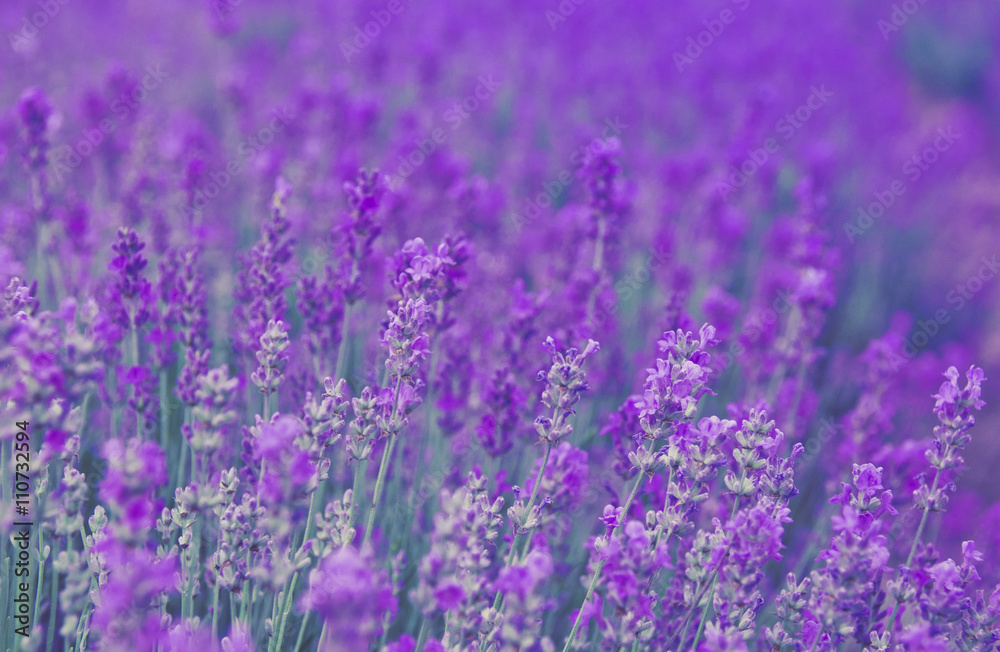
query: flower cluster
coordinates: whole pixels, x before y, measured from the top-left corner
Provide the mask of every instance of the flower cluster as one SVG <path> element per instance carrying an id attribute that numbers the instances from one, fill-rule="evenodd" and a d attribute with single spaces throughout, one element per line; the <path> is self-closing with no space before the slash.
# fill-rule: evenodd
<path id="1" fill-rule="evenodd" d="M 261 238 L 244 261 L 245 269 L 240 275 L 238 286 L 234 295 L 237 300 L 235 315 L 240 328 L 236 335 L 235 343 L 245 352 L 257 352 L 263 336 L 267 333 L 271 322 L 283 320 L 286 309 L 285 290 L 291 283 L 288 266 L 292 258 L 292 248 L 295 241 L 288 236 L 291 225 L 286 215 L 291 188 L 284 178 L 279 177 L 275 183 L 270 219 L 266 220 L 261 227 Z"/>
<path id="2" fill-rule="evenodd" d="M 67 3 L 0 2 L 12 46 L 0 58 L 0 413 L 0 646 L 0 650 L 295 652 L 612 652 L 1000 650 L 1000 494 L 991 466 L 1000 444 L 988 435 L 996 415 L 987 380 L 997 349 L 995 185 L 1000 175 L 999 76 L 1000 11 L 973 3 L 767 2 L 634 1 L 626 3 L 421 3 L 304 0 L 183 2 Z M 95 77 L 91 61 L 112 62 Z"/>
<path id="3" fill-rule="evenodd" d="M 123 228 L 118 230 L 117 241 L 112 247 L 115 254 L 107 268 L 114 274 L 111 288 L 110 303 L 113 309 L 113 318 L 116 324 L 124 330 L 139 329 L 148 321 L 150 314 L 150 305 L 152 301 L 152 286 L 144 276 L 143 271 L 147 265 L 147 260 L 142 254 L 145 244 L 134 230 Z"/>
<path id="4" fill-rule="evenodd" d="M 381 631 L 383 615 L 394 610 L 394 598 L 385 572 L 373 568 L 370 558 L 352 547 L 347 546 L 327 557 L 309 575 L 309 588 L 300 601 L 302 608 L 317 613 L 323 621 L 325 634 L 319 642 L 319 649 L 325 652 L 346 652 L 367 648 Z"/>

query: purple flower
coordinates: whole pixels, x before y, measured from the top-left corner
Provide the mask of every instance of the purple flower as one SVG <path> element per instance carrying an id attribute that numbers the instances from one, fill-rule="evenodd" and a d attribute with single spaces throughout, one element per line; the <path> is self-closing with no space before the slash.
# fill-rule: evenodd
<path id="1" fill-rule="evenodd" d="M 494 641 L 503 650 L 527 649 L 553 647 L 551 640 L 541 635 L 545 612 L 552 604 L 542 596 L 542 589 L 554 570 L 554 564 L 551 554 L 546 550 L 535 550 L 529 552 L 522 561 L 501 570 L 492 588 L 505 598 L 501 613 L 496 615 L 496 622 L 489 637 L 484 642 L 488 645 Z M 486 613 L 492 615 L 492 609 Z"/>
<path id="2" fill-rule="evenodd" d="M 270 219 L 264 221 L 261 228 L 261 238 L 244 259 L 244 270 L 238 277 L 238 284 L 234 295 L 237 301 L 235 315 L 238 326 L 235 342 L 239 350 L 246 353 L 257 352 L 270 322 L 283 320 L 286 308 L 285 289 L 291 285 L 289 266 L 295 241 L 287 235 L 291 227 L 286 215 L 286 204 L 292 188 L 279 176 L 275 183 Z"/>
<path id="3" fill-rule="evenodd" d="M 465 264 L 472 254 L 471 243 L 463 236 L 454 237 L 446 236 L 433 252 L 429 249 L 420 237 L 407 241 L 396 253 L 393 260 L 390 281 L 396 292 L 392 299 L 406 300 L 412 298 L 422 298 L 429 306 L 428 320 L 434 330 L 444 330 L 453 323 L 447 311 L 447 306 L 465 287 L 467 280 Z"/>
<path id="4" fill-rule="evenodd" d="M 346 546 L 323 560 L 318 567 L 309 573 L 309 587 L 298 603 L 301 609 L 315 612 L 326 625 L 326 634 L 322 648 L 323 652 L 353 652 L 360 649 L 366 649 L 382 631 L 382 618 L 385 613 L 395 611 L 396 601 L 385 573 L 374 568 L 369 555 L 360 553 L 351 546 Z"/>
<path id="5" fill-rule="evenodd" d="M 99 649 L 117 651 L 135 650 L 141 652 L 151 652 L 166 642 L 166 630 L 153 603 L 163 593 L 177 591 L 176 579 L 177 567 L 175 556 L 162 561 L 146 549 L 129 547 L 111 536 L 95 544 L 94 553 L 100 556 L 106 570 L 106 577 L 99 590 L 92 593 L 95 603 L 91 627 Z"/>
<path id="6" fill-rule="evenodd" d="M 134 231 L 126 227 L 118 229 L 117 241 L 112 247 L 116 255 L 112 259 L 108 267 L 113 274 L 110 302 L 113 319 L 118 326 L 125 330 L 140 329 L 149 319 L 153 299 L 152 286 L 142 274 L 148 263 L 142 254 L 145 244 Z"/>
<path id="7" fill-rule="evenodd" d="M 981 399 L 981 384 L 986 378 L 982 368 L 971 366 L 966 374 L 967 380 L 964 388 L 959 388 L 959 375 L 956 367 L 951 367 L 944 373 L 948 380 L 942 384 L 935 400 L 934 411 L 941 423 L 934 428 L 935 439 L 926 454 L 932 468 L 936 470 L 934 483 L 928 487 L 924 474 L 920 476 L 920 486 L 914 493 L 914 499 L 918 505 L 936 511 L 943 510 L 947 503 L 946 484 L 939 482 L 941 474 L 948 470 L 961 468 L 965 462 L 959 453 L 971 440 L 970 429 L 976 424 L 972 411 L 981 409 L 985 404 Z"/>
<path id="8" fill-rule="evenodd" d="M 11 278 L 5 290 L 4 303 L 4 315 L 12 317 L 18 313 L 23 312 L 29 315 L 33 315 L 37 309 L 39 303 L 35 297 L 37 291 L 37 281 L 33 282 L 30 286 L 25 284 L 20 278 L 15 276 Z"/>
<path id="9" fill-rule="evenodd" d="M 490 567 L 495 549 L 494 543 L 502 523 L 502 498 L 491 501 L 485 489 L 486 478 L 471 472 L 464 486 L 453 492 L 442 488 L 439 502 L 440 508 L 434 519 L 434 526 L 430 539 L 430 549 L 418 565 L 418 585 L 410 594 L 411 601 L 420 608 L 425 617 L 431 617 L 438 611 L 448 612 L 455 640 L 463 640 L 466 634 L 483 630 L 482 611 L 488 607 L 491 596 L 486 570 Z"/>
<path id="10" fill-rule="evenodd" d="M 375 220 L 382 202 L 385 191 L 385 180 L 378 170 L 361 170 L 356 180 L 344 182 L 343 189 L 347 197 L 350 212 L 345 215 L 338 230 L 345 243 L 347 252 L 347 264 L 351 267 L 343 278 L 342 289 L 346 302 L 350 305 L 356 303 L 364 296 L 360 272 L 363 262 L 371 256 L 373 242 L 381 232 L 381 226 Z"/>
<path id="11" fill-rule="evenodd" d="M 339 343 L 344 334 L 340 332 L 340 326 L 343 321 L 344 309 L 345 304 L 343 290 L 337 282 L 331 267 L 327 265 L 322 278 L 314 275 L 301 277 L 296 287 L 297 307 L 305 322 L 305 330 L 308 335 L 308 348 L 313 360 L 314 371 L 318 379 L 331 350 Z"/>
<path id="12" fill-rule="evenodd" d="M 423 360 L 430 351 L 426 328 L 430 308 L 422 298 L 412 299 L 401 300 L 395 311 L 388 312 L 389 324 L 382 336 L 382 345 L 389 354 L 385 364 L 392 380 L 409 379 L 416 369 L 419 362 Z"/>
<path id="13" fill-rule="evenodd" d="M 539 489 L 539 495 L 548 501 L 548 506 L 543 513 L 547 517 L 542 520 L 550 520 L 556 514 L 575 506 L 588 483 L 589 466 L 587 453 L 568 442 L 564 441 L 553 449 Z M 537 459 L 526 481 L 525 492 L 532 493 L 543 461 Z"/>
<path id="14" fill-rule="evenodd" d="M 485 413 L 476 428 L 476 434 L 487 453 L 493 457 L 497 457 L 508 452 L 514 446 L 514 436 L 521 427 L 520 419 L 526 402 L 526 395 L 509 369 L 504 367 L 496 370 L 490 378 L 485 399 L 492 411 Z"/>
<path id="15" fill-rule="evenodd" d="M 48 123 L 54 111 L 45 92 L 41 88 L 34 87 L 23 90 L 16 107 L 16 113 L 20 120 L 24 133 L 24 159 L 26 167 L 34 173 L 40 173 L 46 167 L 49 142 L 47 137 Z"/>
<path id="16" fill-rule="evenodd" d="M 553 363 L 547 372 L 539 372 L 537 379 L 546 383 L 541 398 L 543 404 L 552 410 L 553 418 L 539 417 L 535 420 L 535 427 L 539 434 L 540 441 L 556 444 L 570 436 L 573 429 L 568 419 L 576 412 L 573 408 L 579 401 L 581 393 L 589 388 L 583 368 L 583 362 L 600 349 L 597 341 L 589 340 L 582 353 L 572 347 L 564 352 L 557 351 L 554 340 L 549 336 L 543 345 L 549 353 Z"/>
<path id="17" fill-rule="evenodd" d="M 707 384 L 711 374 L 709 366 L 711 359 L 706 347 L 716 344 L 714 327 L 705 324 L 697 337 L 692 333 L 680 331 L 666 332 L 658 343 L 660 352 L 665 354 L 665 358 L 658 358 L 655 367 L 647 369 L 647 377 L 640 406 L 640 419 L 646 438 L 653 440 L 671 433 L 678 423 L 690 420 L 694 415 L 699 400 L 705 393 L 712 393 Z"/>
<path id="18" fill-rule="evenodd" d="M 188 349 L 199 351 L 212 348 L 208 336 L 208 318 L 207 295 L 202 276 L 198 269 L 200 250 L 196 248 L 182 250 L 172 250 L 164 260 L 173 260 L 172 264 L 178 268 L 176 273 L 172 276 L 173 285 L 161 289 L 162 298 L 169 310 L 171 321 L 175 323 L 179 331 L 179 340 Z"/>
<path id="19" fill-rule="evenodd" d="M 288 360 L 289 354 L 287 350 L 289 346 L 288 328 L 285 322 L 272 320 L 267 323 L 265 331 L 260 337 L 259 346 L 256 355 L 259 366 L 251 375 L 251 379 L 265 397 L 266 402 L 271 394 L 275 393 L 284 376 L 283 373 Z"/>
<path id="20" fill-rule="evenodd" d="M 155 489 L 167 482 L 166 458 L 157 443 L 133 438 L 127 441 L 113 438 L 104 444 L 102 452 L 108 466 L 100 486 L 99 497 L 106 503 L 113 518 L 112 525 L 117 536 L 126 541 L 145 538 L 160 509 L 152 494 Z"/>
<path id="21" fill-rule="evenodd" d="M 250 431 L 255 433 L 252 439 L 252 457 L 256 467 L 264 469 L 264 474 L 260 481 L 260 499 L 262 504 L 276 506 L 283 503 L 290 506 L 293 499 L 300 499 L 313 490 L 318 480 L 316 476 L 316 463 L 312 460 L 308 450 L 300 447 L 297 442 L 301 442 L 306 427 L 298 418 L 288 415 L 275 414 L 270 422 L 259 424 Z"/>

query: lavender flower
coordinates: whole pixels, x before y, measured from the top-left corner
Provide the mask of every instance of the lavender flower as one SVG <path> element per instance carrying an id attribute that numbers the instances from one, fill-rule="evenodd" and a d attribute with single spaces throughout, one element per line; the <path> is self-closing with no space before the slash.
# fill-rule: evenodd
<path id="1" fill-rule="evenodd" d="M 541 442 L 553 447 L 569 437 L 573 429 L 568 419 L 575 413 L 573 407 L 579 402 L 581 393 L 589 388 L 583 368 L 583 362 L 599 350 L 599 344 L 591 339 L 581 353 L 575 347 L 562 352 L 557 351 L 553 338 L 549 337 L 543 344 L 553 360 L 548 372 L 539 372 L 538 379 L 546 383 L 541 399 L 542 403 L 552 411 L 552 418 L 542 416 L 535 419 L 535 427 Z"/>
<path id="2" fill-rule="evenodd" d="M 108 463 L 108 469 L 100 485 L 100 498 L 107 504 L 112 517 L 111 525 L 116 537 L 124 541 L 142 540 L 152 526 L 159 508 L 150 494 L 152 490 L 167 481 L 166 462 L 162 451 L 156 443 L 133 438 L 127 441 L 112 439 L 104 445 L 103 454 Z"/>
<path id="3" fill-rule="evenodd" d="M 228 377 L 228 370 L 224 367 L 219 367 L 199 376 L 194 398 L 196 402 L 192 410 L 192 424 L 183 426 L 182 430 L 193 453 L 195 464 L 205 464 L 210 457 L 222 447 L 227 427 L 235 421 L 236 413 L 230 407 L 234 391 L 238 384 L 238 379 Z M 204 468 L 208 476 L 210 469 Z M 198 473 L 192 477 L 200 477 Z"/>
<path id="4" fill-rule="evenodd" d="M 958 370 L 951 366 L 944 374 L 948 380 L 942 384 L 936 396 L 934 411 L 940 423 L 934 430 L 935 440 L 926 455 L 935 471 L 934 480 L 929 488 L 923 474 L 919 477 L 919 487 L 914 493 L 914 502 L 924 510 L 906 562 L 900 569 L 900 577 L 889 584 L 889 589 L 896 602 L 887 622 L 885 635 L 890 635 L 897 623 L 896 616 L 902 604 L 915 596 L 915 590 L 909 577 L 916 570 L 912 566 L 930 512 L 943 510 L 947 502 L 947 495 L 943 492 L 949 485 L 942 485 L 941 481 L 945 472 L 962 466 L 965 462 L 958 453 L 972 439 L 968 431 L 976 424 L 971 410 L 979 410 L 985 403 L 981 398 L 981 384 L 986 378 L 982 369 L 972 365 L 966 374 L 967 380 L 965 387 L 960 389 Z"/>
<path id="5" fill-rule="evenodd" d="M 114 321 L 121 328 L 128 331 L 138 330 L 149 320 L 153 299 L 153 287 L 142 273 L 147 265 L 147 260 L 142 254 L 145 244 L 134 231 L 126 227 L 118 229 L 117 241 L 112 247 L 116 255 L 112 260 L 108 268 L 114 275 L 110 291 L 110 304 Z M 132 359 L 137 364 L 138 360 Z"/>
<path id="6" fill-rule="evenodd" d="M 175 590 L 176 564 L 171 561 L 161 561 L 144 549 L 127 547 L 112 537 L 94 545 L 95 552 L 101 555 L 107 569 L 107 580 L 102 584 L 100 592 L 92 593 L 95 605 L 90 627 L 100 649 L 118 651 L 133 650 L 151 652 L 165 643 L 165 629 L 158 614 L 149 608 L 152 600 L 163 592 Z"/>
<path id="7" fill-rule="evenodd" d="M 26 13 L 0 2 L 17 60 L 0 84 L 0 254 L 0 613 L 10 615 L 0 649 L 256 651 L 344 649 L 417 652 L 778 650 L 994 650 L 1000 643 L 1000 506 L 989 473 L 997 442 L 969 440 L 976 410 L 989 422 L 982 370 L 938 372 L 995 354 L 996 225 L 983 217 L 1000 147 L 990 109 L 1000 106 L 1000 80 L 989 60 L 967 54 L 1000 46 L 1000 14 L 961 3 L 926 3 L 907 25 L 875 4 L 786 2 L 765 13 L 736 0 L 723 12 L 690 0 L 544 7 L 529 31 L 510 2 L 469 8 L 430 1 L 420 8 L 294 0 L 284 4 L 213 0 L 194 16 L 209 26 L 171 49 L 181 5 L 152 1 L 132 13 L 45 1 Z M 98 78 L 52 67 L 82 53 L 121 62 Z M 938 57 L 896 56 L 916 34 Z M 922 394 L 937 386 L 933 437 Z M 175 56 L 150 60 L 150 33 Z"/>
<path id="8" fill-rule="evenodd" d="M 383 613 L 396 609 L 394 598 L 386 574 L 373 568 L 367 556 L 348 546 L 325 558 L 319 567 L 309 573 L 309 588 L 300 601 L 301 609 L 316 611 L 324 623 L 325 634 L 318 647 L 325 652 L 347 652 L 368 647 L 381 631 Z"/>
<path id="9" fill-rule="evenodd" d="M 377 170 L 366 171 L 362 170 L 355 181 L 343 183 L 343 188 L 351 210 L 345 217 L 340 229 L 345 243 L 351 267 L 342 289 L 347 303 L 352 305 L 362 298 L 363 291 L 360 281 L 360 270 L 362 262 L 371 256 L 373 243 L 381 231 L 381 227 L 375 220 L 386 189 L 384 178 Z"/>
<path id="10" fill-rule="evenodd" d="M 435 518 L 434 530 L 431 537 L 431 549 L 421 562 L 419 568 L 419 582 L 410 599 L 419 606 L 425 618 L 430 618 L 438 611 L 447 611 L 450 625 L 442 643 L 448 648 L 462 647 L 486 632 L 483 613 L 489 604 L 489 578 L 485 572 L 490 566 L 495 548 L 494 543 L 503 521 L 501 512 L 504 500 L 499 497 L 492 501 L 485 490 L 486 478 L 471 472 L 465 485 L 454 493 L 442 489 L 439 512 Z"/>
<path id="11" fill-rule="evenodd" d="M 249 353 L 259 351 L 261 339 L 267 332 L 272 321 L 281 321 L 284 317 L 286 306 L 284 291 L 291 283 L 288 266 L 291 259 L 294 242 L 288 235 L 290 224 L 286 216 L 286 205 L 292 189 L 283 178 L 279 177 L 275 183 L 270 219 L 265 220 L 261 228 L 261 238 L 244 261 L 245 271 L 240 275 L 235 297 L 237 301 L 235 314 L 239 327 L 235 341 L 240 351 Z"/>
<path id="12" fill-rule="evenodd" d="M 267 328 L 260 338 L 260 348 L 256 354 L 259 365 L 250 378 L 264 396 L 265 412 L 265 419 L 269 416 L 271 395 L 276 393 L 278 387 L 283 378 L 283 372 L 288 359 L 287 349 L 289 345 L 286 325 L 282 322 L 272 320 L 267 323 Z"/>
<path id="13" fill-rule="evenodd" d="M 47 154 L 50 144 L 47 138 L 48 122 L 53 112 L 49 99 L 43 90 L 33 86 L 23 91 L 17 104 L 17 113 L 22 125 L 25 143 L 24 160 L 27 167 L 35 173 L 42 171 L 45 167 L 47 162 Z"/>

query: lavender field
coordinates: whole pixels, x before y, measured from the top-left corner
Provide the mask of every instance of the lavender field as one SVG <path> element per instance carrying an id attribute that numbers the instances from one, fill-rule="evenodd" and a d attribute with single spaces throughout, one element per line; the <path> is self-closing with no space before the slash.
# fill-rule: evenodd
<path id="1" fill-rule="evenodd" d="M 0 651 L 354 652 L 1000 650 L 1000 281 L 1000 4 L 994 1 L 594 0 L 4 0 L 0 5 L 0 315 Z"/>

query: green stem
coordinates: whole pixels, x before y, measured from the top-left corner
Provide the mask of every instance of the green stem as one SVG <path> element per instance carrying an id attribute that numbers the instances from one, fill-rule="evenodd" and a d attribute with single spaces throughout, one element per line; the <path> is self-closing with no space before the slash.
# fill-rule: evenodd
<path id="1" fill-rule="evenodd" d="M 39 566 L 38 579 L 36 585 L 36 591 L 34 604 L 35 608 L 33 615 L 32 632 L 38 625 L 39 614 L 41 603 L 41 597 L 45 575 L 45 564 L 43 563 L 37 565 Z M 41 542 L 38 548 L 42 547 Z M 52 649 L 50 647 L 45 649 Z"/>
<path id="2" fill-rule="evenodd" d="M 355 465 L 352 498 L 352 505 L 350 513 L 348 526 L 349 528 L 354 526 L 358 511 L 356 508 L 365 497 L 363 493 L 363 487 L 367 469 L 368 459 L 357 460 Z"/>
<path id="3" fill-rule="evenodd" d="M 326 638 L 327 626 L 326 622 L 324 622 L 320 634 L 317 645 L 317 652 L 323 651 L 323 646 Z"/>
<path id="4" fill-rule="evenodd" d="M 415 652 L 422 652 L 427 639 L 429 635 L 429 625 L 430 619 L 424 618 L 421 623 L 418 635 L 417 644 L 416 642 Z"/>
<path id="5" fill-rule="evenodd" d="M 394 432 L 389 436 L 389 440 L 384 449 L 375 487 L 369 516 L 362 547 L 370 541 L 378 508 L 380 506 L 381 496 L 384 486 L 388 468 L 394 446 L 398 435 Z M 394 402 L 389 421 L 390 424 L 394 424 L 398 412 L 399 398 L 402 382 L 402 376 L 398 376 L 394 393 Z"/>
<path id="6" fill-rule="evenodd" d="M 219 608 L 220 588 L 219 577 L 216 577 L 213 599 L 212 627 L 211 634 L 213 641 L 217 635 L 218 627 L 218 616 Z"/>
<path id="7" fill-rule="evenodd" d="M 231 589 L 228 591 L 229 595 L 229 600 L 230 610 L 229 614 L 230 620 L 231 625 L 237 622 L 239 615 L 236 606 L 235 601 L 235 597 L 234 593 Z"/>
<path id="8" fill-rule="evenodd" d="M 310 504 L 307 516 L 306 526 L 303 537 L 298 549 L 300 551 L 305 544 L 311 537 L 313 533 L 314 522 L 319 501 L 320 489 L 318 485 L 316 491 L 314 491 L 310 500 Z"/>
<path id="9" fill-rule="evenodd" d="M 190 596 L 189 586 L 190 582 L 190 552 L 181 556 L 181 565 L 182 577 L 185 577 L 184 587 L 181 593 L 181 619 L 186 618 L 190 610 L 189 606 Z"/>
<path id="10" fill-rule="evenodd" d="M 930 501 L 935 494 L 941 477 L 941 469 L 937 469 L 930 492 L 927 504 L 925 505 L 921 519 L 905 565 L 907 571 L 910 569 L 917 547 L 921 539 L 929 514 L 931 505 Z M 901 606 L 901 602 L 897 599 L 887 624 L 887 632 L 891 635 L 894 629 L 896 617 Z"/>
<path id="11" fill-rule="evenodd" d="M 57 571 L 53 570 L 51 581 L 50 594 L 50 607 L 48 624 L 47 641 L 46 650 L 52 650 L 54 641 L 55 627 L 58 605 L 58 593 L 59 575 Z M 53 539 L 53 546 L 50 552 L 50 558 L 54 561 L 59 552 L 59 545 L 57 540 Z M 36 600 L 36 610 L 38 604 Z M 42 581 L 40 576 L 39 582 Z"/>
<path id="12" fill-rule="evenodd" d="M 345 306 L 341 332 L 341 339 L 338 348 L 334 380 L 337 381 L 344 377 L 346 366 L 348 335 L 350 324 L 352 308 L 352 303 Z"/>
<path id="13" fill-rule="evenodd" d="M 286 594 L 283 608 L 280 617 L 280 624 L 277 629 L 278 633 L 275 650 L 281 650 L 281 645 L 283 640 L 284 632 L 290 611 L 292 599 L 299 571 L 295 571 L 292 576 L 290 584 Z M 310 504 L 306 528 L 302 541 L 295 555 L 296 558 L 311 536 L 310 531 L 316 510 L 318 501 L 319 489 L 313 492 Z M 301 640 L 301 636 L 303 631 L 300 626 L 299 638 L 296 644 L 296 648 Z M 305 622 L 305 616 L 303 619 L 303 627 Z"/>
<path id="14" fill-rule="evenodd" d="M 793 308 L 785 327 L 783 335 L 778 345 L 781 356 L 776 372 L 772 376 L 768 388 L 766 396 L 768 403 L 773 405 L 781 383 L 785 378 L 787 371 L 787 358 L 788 348 L 790 344 L 798 335 L 801 319 L 801 309 L 797 303 Z"/>
<path id="15" fill-rule="evenodd" d="M 280 592 L 272 598 L 271 612 L 272 611 L 270 619 L 272 626 L 272 633 L 270 634 L 267 646 L 267 651 L 272 652 L 274 651 L 276 628 L 279 611 L 279 601 L 283 601 L 285 598 L 285 592 Z"/>
<path id="16" fill-rule="evenodd" d="M 263 423 L 270 423 L 270 392 L 265 392 L 263 398 L 263 412 L 264 414 Z M 261 492 L 266 470 L 266 460 L 262 460 L 261 465 L 261 473 L 258 481 L 257 496 L 256 494 L 258 505 L 260 502 Z"/>
<path id="17" fill-rule="evenodd" d="M 384 449 L 375 487 L 372 501 L 372 505 L 368 519 L 364 538 L 362 543 L 362 547 L 370 541 L 375 521 L 378 508 L 380 505 L 381 494 L 383 490 L 388 466 L 388 460 L 391 459 L 392 450 L 398 436 L 394 433 L 390 435 L 389 440 Z"/>
<path id="18" fill-rule="evenodd" d="M 439 472 L 442 457 L 439 453 L 440 433 L 437 427 L 436 414 L 433 397 L 433 381 L 437 376 L 437 369 L 439 354 L 437 343 L 438 332 L 435 331 L 431 343 L 431 355 L 428 387 L 425 402 L 427 406 L 425 413 L 425 437 L 421 438 L 418 446 L 416 470 L 412 486 L 413 499 L 405 518 L 405 523 L 401 538 L 405 539 L 411 532 L 416 515 L 421 506 L 417 504 L 419 498 L 427 464 L 425 462 L 425 452 L 429 444 L 432 452 L 430 467 L 434 478 L 440 477 Z M 440 302 L 437 308 L 438 323 L 442 321 L 444 303 Z M 398 475 L 396 478 L 397 486 L 400 481 Z"/>
<path id="19" fill-rule="evenodd" d="M 585 607 L 589 601 L 593 594 L 604 566 L 607 560 L 603 558 L 599 563 L 595 571 L 570 633 L 568 636 L 564 645 L 563 652 L 568 652 L 572 646 L 581 623 Z M 620 529 L 628 513 L 629 508 L 637 493 L 644 474 L 640 471 L 627 500 L 622 509 L 622 517 L 612 532 L 609 541 Z M 648 445 L 651 446 L 653 442 L 651 440 Z"/>
<path id="20" fill-rule="evenodd" d="M 75 652 L 83 652 L 86 648 L 86 643 L 89 630 L 89 618 L 93 608 L 92 603 L 88 603 L 85 608 L 77 627 L 76 644 L 74 648 Z M 92 583 L 92 591 L 93 589 L 93 581 Z"/>
<path id="21" fill-rule="evenodd" d="M 200 568 L 201 531 L 202 527 L 201 519 L 196 516 L 193 528 L 193 534 L 191 544 L 191 563 L 193 566 L 193 570 L 189 567 L 190 574 L 189 583 L 189 596 L 188 605 L 189 609 L 188 618 L 194 617 L 194 607 L 195 593 L 201 573 Z"/>
<path id="22" fill-rule="evenodd" d="M 187 456 L 189 447 L 189 443 L 182 436 L 180 439 L 180 457 L 178 465 L 176 469 L 175 485 L 174 489 L 183 485 L 185 468 L 187 464 Z M 190 428 L 193 422 L 193 415 L 190 407 L 185 407 L 185 420 Z"/>
<path id="23" fill-rule="evenodd" d="M 251 593 L 252 589 L 251 585 L 253 580 L 248 580 L 244 585 L 241 594 L 239 620 L 243 622 L 244 626 L 248 626 L 248 605 L 252 597 Z"/>
<path id="24" fill-rule="evenodd" d="M 311 613 L 307 611 L 303 616 L 294 648 L 293 648 L 295 652 L 300 652 L 302 643 L 307 626 L 308 621 Z"/>
<path id="25" fill-rule="evenodd" d="M 674 467 L 671 467 L 669 472 L 668 481 L 666 485 L 664 504 L 662 512 L 665 514 L 669 506 L 670 495 L 670 486 L 673 480 L 675 471 Z M 653 586 L 659 575 L 661 568 L 657 568 L 655 572 L 651 575 L 644 592 L 648 593 Z M 663 534 L 663 530 L 662 526 L 658 525 L 651 549 L 656 550 Z M 635 643 L 638 644 L 638 638 Z"/>
<path id="26" fill-rule="evenodd" d="M 540 471 L 535 481 L 532 493 L 524 513 L 526 518 L 529 518 L 540 488 L 549 459 L 552 446 L 552 441 L 547 441 L 545 447 Z M 510 567 L 513 562 L 517 552 L 518 547 L 523 537 L 524 531 L 520 529 L 515 533 L 507 559 L 501 571 L 505 568 Z M 499 610 L 502 599 L 502 594 L 498 589 L 493 602 L 493 610 Z M 557 416 L 558 416 L 559 409 L 558 407 L 554 409 Z M 552 423 L 558 423 L 558 418 L 554 418 Z"/>
<path id="27" fill-rule="evenodd" d="M 714 598 L 714 593 L 722 563 L 722 561 L 712 573 L 712 580 L 696 633 L 692 648 L 696 649 L 704 630 L 707 620 L 708 612 Z M 693 605 L 687 617 L 682 628 L 681 648 L 683 649 L 686 637 L 688 620 L 697 606 L 697 600 Z M 741 499 L 741 495 L 737 495 L 733 507 L 731 511 L 730 520 L 732 520 L 738 510 Z M 739 486 L 741 490 L 747 475 L 747 468 L 744 466 Z"/>
<path id="28" fill-rule="evenodd" d="M 604 244 L 606 229 L 606 217 L 599 213 L 597 223 L 598 230 L 596 236 L 594 254 L 592 265 L 592 270 L 600 275 L 603 265 Z M 586 317 L 588 325 L 594 316 L 597 298 L 600 288 L 600 283 L 596 283 L 591 289 L 588 295 Z"/>
<path id="29" fill-rule="evenodd" d="M 168 378 L 167 369 L 162 369 L 159 374 L 160 419 L 160 447 L 167 454 L 169 422 L 169 411 Z"/>
<path id="30" fill-rule="evenodd" d="M 694 641 L 692 645 L 692 649 L 697 649 L 698 643 L 703 634 L 707 619 L 708 610 L 713 601 L 715 588 L 719 577 L 719 569 L 717 568 L 713 574 L 713 577 L 702 613 L 698 629 L 697 629 Z"/>

